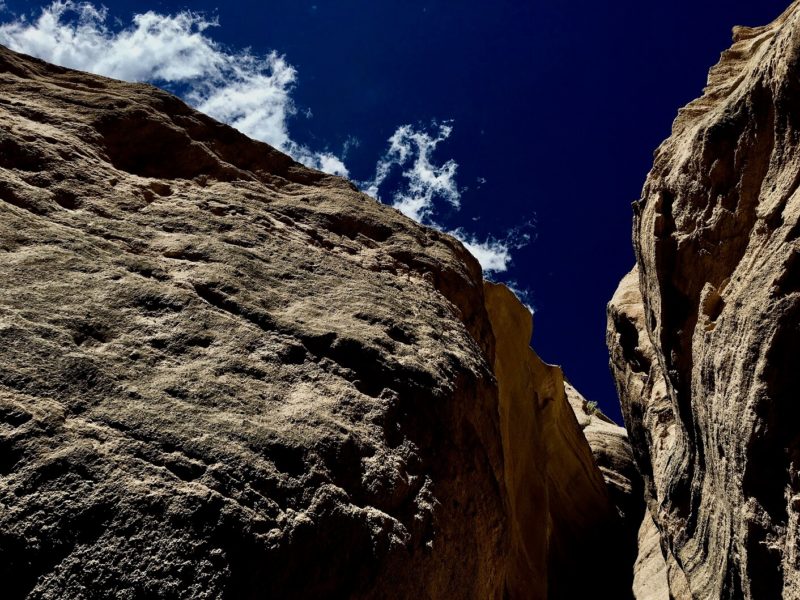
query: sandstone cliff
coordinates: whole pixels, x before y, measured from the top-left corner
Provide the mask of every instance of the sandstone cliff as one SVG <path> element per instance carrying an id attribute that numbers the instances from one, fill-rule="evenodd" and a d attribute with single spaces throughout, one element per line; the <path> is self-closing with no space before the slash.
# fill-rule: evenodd
<path id="1" fill-rule="evenodd" d="M 615 424 L 590 403 L 571 384 L 565 383 L 566 396 L 592 452 L 595 463 L 603 477 L 614 514 L 597 528 L 594 540 L 582 535 L 584 544 L 591 544 L 586 558 L 599 566 L 601 575 L 605 581 L 606 593 L 613 591 L 615 598 L 630 598 L 632 594 L 638 600 L 642 600 L 643 596 L 638 594 L 634 579 L 635 571 L 634 566 L 640 553 L 639 529 L 643 518 L 644 506 L 642 498 L 642 485 L 625 429 Z M 573 598 L 590 596 L 596 593 L 593 582 L 583 580 L 580 587 L 570 591 Z M 573 550 L 565 560 L 566 564 L 572 564 L 576 557 Z"/>
<path id="2" fill-rule="evenodd" d="M 411 221 L 360 193 L 349 182 L 304 168 L 278 152 L 204 116 L 162 91 L 65 70 L 0 48 L 0 578 L 5 598 L 337 598 L 565 598 L 582 585 L 604 591 L 604 560 L 595 560 L 597 533 L 611 531 L 618 519 L 601 474 L 566 398 L 561 372 L 542 363 L 530 350 L 531 316 L 506 288 L 484 283 L 477 262 L 453 239 Z"/>
<path id="3" fill-rule="evenodd" d="M 494 364 L 499 393 L 500 424 L 505 460 L 505 480 L 509 497 L 511 520 L 511 547 L 508 589 L 513 598 L 543 597 L 545 590 L 533 592 L 530 581 L 547 581 L 547 595 L 551 598 L 580 598 L 600 592 L 614 598 L 631 598 L 632 567 L 636 552 L 635 534 L 638 521 L 635 516 L 630 526 L 624 517 L 627 511 L 635 512 L 641 496 L 623 429 L 606 422 L 610 431 L 597 424 L 601 417 L 584 412 L 586 403 L 564 379 L 560 369 L 544 363 L 528 345 L 532 332 L 531 314 L 505 286 L 487 283 L 485 302 L 497 342 Z M 587 444 L 586 430 L 593 432 Z"/>
<path id="4" fill-rule="evenodd" d="M 797 361 L 800 350 L 800 193 L 800 4 L 795 3 L 769 27 L 734 30 L 734 44 L 711 71 L 704 96 L 680 111 L 671 136 L 658 150 L 640 200 L 635 205 L 634 240 L 638 267 L 624 279 L 609 307 L 609 348 L 632 445 L 643 478 L 649 511 L 660 534 L 667 574 L 674 597 L 770 599 L 800 597 L 800 478 L 800 411 Z"/>

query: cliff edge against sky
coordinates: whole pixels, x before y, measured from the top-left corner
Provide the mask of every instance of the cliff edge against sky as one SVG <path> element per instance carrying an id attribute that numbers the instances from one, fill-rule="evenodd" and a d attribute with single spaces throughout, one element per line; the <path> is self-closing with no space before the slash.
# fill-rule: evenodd
<path id="1" fill-rule="evenodd" d="M 565 597 L 605 574 L 606 562 L 596 560 L 598 532 L 612 532 L 620 516 L 568 402 L 561 372 L 541 362 L 530 349 L 531 315 L 505 287 L 484 283 L 479 265 L 456 240 L 411 221 L 358 191 L 347 181 L 307 169 L 271 148 L 210 119 L 156 88 L 79 73 L 0 49 L 0 474 L 0 571 L 7 597 L 59 598 L 91 596 L 184 598 L 251 597 L 492 598 Z M 568 562 L 578 560 L 588 579 L 573 578 Z M 626 589 L 624 578 L 608 578 L 609 590 Z"/>
<path id="2" fill-rule="evenodd" d="M 634 239 L 637 267 L 622 283 L 609 307 L 609 348 L 631 442 L 645 483 L 646 501 L 659 533 L 674 598 L 797 598 L 800 594 L 800 426 L 798 359 L 800 355 L 800 147 L 800 5 L 796 2 L 772 24 L 759 28 L 735 28 L 733 45 L 711 71 L 705 94 L 680 112 L 670 138 L 659 148 L 640 200 L 635 205 Z"/>
<path id="3" fill-rule="evenodd" d="M 711 72 L 704 96 L 680 111 L 671 136 L 660 148 L 634 213 L 635 269 L 623 279 L 608 308 L 608 345 L 628 432 L 610 422 L 531 349 L 532 315 L 506 287 L 483 280 L 479 265 L 458 241 L 413 222 L 338 178 L 307 169 L 279 152 L 203 115 L 161 90 L 64 69 L 0 48 L 0 575 L 9 598 L 262 598 L 573 598 L 594 596 L 645 600 L 797 598 L 800 593 L 800 448 L 797 357 L 800 351 L 800 1 L 768 27 L 735 30 L 735 43 Z"/>

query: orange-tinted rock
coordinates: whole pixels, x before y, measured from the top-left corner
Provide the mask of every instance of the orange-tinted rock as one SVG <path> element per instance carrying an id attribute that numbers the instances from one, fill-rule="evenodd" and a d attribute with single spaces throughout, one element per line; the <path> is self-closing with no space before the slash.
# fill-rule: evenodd
<path id="1" fill-rule="evenodd" d="M 561 370 L 543 362 L 529 346 L 532 330 L 531 312 L 505 286 L 486 283 L 486 305 L 496 340 L 494 369 L 498 382 L 506 485 L 510 506 L 511 552 L 508 580 L 509 593 L 515 598 L 576 598 L 597 592 L 615 598 L 631 597 L 632 569 L 636 551 L 636 533 L 641 517 L 641 491 L 635 483 L 624 484 L 627 475 L 638 482 L 622 428 L 609 424 L 611 435 L 599 425 L 592 425 L 595 444 L 592 448 L 584 435 L 586 423 L 600 417 L 590 416 L 570 402 L 578 402 L 579 394 L 565 382 Z M 627 528 L 615 500 L 640 516 L 632 516 L 632 525 Z M 614 490 L 612 479 L 621 486 Z"/>

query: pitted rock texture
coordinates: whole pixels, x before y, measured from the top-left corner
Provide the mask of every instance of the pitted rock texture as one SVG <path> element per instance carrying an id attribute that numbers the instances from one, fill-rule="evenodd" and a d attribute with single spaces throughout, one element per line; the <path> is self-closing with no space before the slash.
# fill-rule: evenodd
<path id="1" fill-rule="evenodd" d="M 355 190 L 347 181 L 305 169 L 281 154 L 199 114 L 160 90 L 73 72 L 0 50 L 0 573 L 4 598 L 144 598 L 499 597 L 503 592 L 509 543 L 495 381 L 490 367 L 494 341 L 485 311 L 480 267 L 455 240 L 414 223 Z"/>
<path id="2" fill-rule="evenodd" d="M 274 150 L 204 116 L 162 91 L 62 69 L 0 48 L 0 571 L 3 598 L 560 598 L 579 585 L 605 590 L 594 553 L 617 513 L 566 398 L 561 372 L 539 361 L 530 349 L 530 314 L 505 287 L 484 285 L 479 265 L 456 240 L 422 226 L 360 193 L 347 181 L 306 169 Z M 522 359 L 523 372 L 505 369 Z"/>
<path id="3" fill-rule="evenodd" d="M 609 306 L 608 344 L 610 351 L 610 361 L 620 397 L 624 420 L 628 430 L 630 442 L 639 460 L 640 471 L 646 490 L 655 487 L 654 496 L 667 494 L 665 489 L 656 486 L 664 481 L 653 476 L 653 472 L 661 472 L 665 470 L 675 443 L 675 417 L 656 351 L 647 334 L 641 293 L 639 287 L 639 275 L 637 267 L 622 280 Z"/>
<path id="4" fill-rule="evenodd" d="M 664 550 L 664 542 L 650 512 L 659 509 L 655 498 L 669 492 L 663 488 L 664 480 L 652 475 L 666 469 L 675 441 L 675 419 L 655 351 L 646 333 L 642 300 L 639 285 L 638 269 L 634 268 L 621 282 L 609 306 L 608 344 L 611 354 L 611 370 L 615 377 L 631 445 L 638 459 L 639 472 L 648 505 L 638 532 L 638 551 L 634 569 L 633 591 L 637 600 L 687 600 L 691 598 L 685 576 L 669 550 Z"/>
<path id="5" fill-rule="evenodd" d="M 674 590 L 684 582 L 693 598 L 800 598 L 800 425 L 798 356 L 800 352 L 800 147 L 800 4 L 795 3 L 770 26 L 734 29 L 734 44 L 711 71 L 704 96 L 680 111 L 671 136 L 658 150 L 640 200 L 635 205 L 634 240 L 638 269 L 623 281 L 609 308 L 609 347 L 634 454 L 642 472 L 649 508 L 660 534 Z"/>
<path id="6" fill-rule="evenodd" d="M 675 586 L 671 591 L 668 569 L 661 545 L 661 536 L 648 510 L 641 523 L 637 538 L 638 548 L 638 553 L 634 567 L 633 593 L 636 600 L 692 600 L 685 588 L 682 593 L 676 593 Z"/>

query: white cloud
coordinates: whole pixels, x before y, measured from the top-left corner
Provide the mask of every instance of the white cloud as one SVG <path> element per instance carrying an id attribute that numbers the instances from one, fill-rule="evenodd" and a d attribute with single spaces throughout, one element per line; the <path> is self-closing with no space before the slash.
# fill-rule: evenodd
<path id="1" fill-rule="evenodd" d="M 456 210 L 460 208 L 461 192 L 456 180 L 458 165 L 452 158 L 440 165 L 435 164 L 432 155 L 438 145 L 449 137 L 453 129 L 451 120 L 440 123 L 433 122 L 433 132 L 407 125 L 400 126 L 389 139 L 389 147 L 383 158 L 377 162 L 374 179 L 360 183 L 367 193 L 380 200 L 380 190 L 395 169 L 401 169 L 402 185 L 392 193 L 391 204 L 413 220 L 447 232 L 457 238 L 479 262 L 486 273 L 499 273 L 507 271 L 512 261 L 512 252 L 530 242 L 530 235 L 526 232 L 532 227 L 530 223 L 510 231 L 501 239 L 490 237 L 483 241 L 461 228 L 448 230 L 437 222 L 434 216 L 438 202 L 442 201 Z"/>
<path id="2" fill-rule="evenodd" d="M 348 170 L 342 159 L 359 141 L 349 137 L 340 156 L 328 151 L 316 151 L 293 141 L 287 123 L 298 112 L 290 96 L 297 81 L 297 71 L 284 57 L 274 52 L 259 57 L 247 50 L 233 51 L 215 42 L 208 34 L 218 23 L 200 13 L 186 10 L 170 15 L 149 11 L 135 15 L 128 25 L 116 20 L 114 28 L 108 27 L 109 15 L 106 8 L 72 0 L 58 0 L 43 8 L 37 18 L 15 17 L 0 25 L 0 44 L 60 65 L 129 81 L 148 81 L 176 91 L 199 110 L 281 150 L 308 166 L 347 178 Z M 405 214 L 421 223 L 445 230 L 433 217 L 440 204 L 456 210 L 460 208 L 462 190 L 455 181 L 459 165 L 451 159 L 438 164 L 433 157 L 434 151 L 453 133 L 452 121 L 433 123 L 431 130 L 404 124 L 389 138 L 389 149 L 377 164 L 374 179 L 361 184 L 367 193 L 379 199 L 381 190 L 398 169 L 401 185 L 391 193 L 389 202 Z M 482 241 L 461 229 L 451 231 L 479 261 L 486 273 L 499 273 L 508 270 L 513 251 L 528 241 L 517 232 L 511 232 L 501 239 L 491 238 Z"/>
<path id="3" fill-rule="evenodd" d="M 342 155 L 346 159 L 352 150 L 359 147 L 361 143 L 359 139 L 353 135 L 348 136 L 343 145 Z"/>
<path id="4" fill-rule="evenodd" d="M 461 242 L 464 246 L 480 263 L 485 273 L 499 273 L 507 271 L 512 261 L 513 251 L 525 246 L 532 240 L 529 231 L 533 226 L 531 222 L 524 225 L 510 230 L 500 240 L 490 236 L 484 241 L 460 228 L 447 232 Z"/>
<path id="5" fill-rule="evenodd" d="M 511 247 L 503 241 L 490 238 L 482 242 L 473 235 L 467 234 L 460 229 L 448 232 L 458 239 L 464 246 L 479 262 L 485 272 L 503 272 L 507 270 L 511 260 Z"/>
<path id="6" fill-rule="evenodd" d="M 296 151 L 302 162 L 324 172 L 344 177 L 348 177 L 349 173 L 343 161 L 338 157 L 331 153 L 324 152 L 310 153 L 306 155 L 307 150 L 303 147 L 295 147 Z"/>
<path id="7" fill-rule="evenodd" d="M 344 176 L 348 174 L 343 162 L 330 152 L 316 152 L 291 140 L 288 129 L 288 119 L 297 112 L 290 96 L 297 79 L 296 70 L 281 56 L 274 52 L 259 58 L 246 51 L 231 52 L 210 38 L 206 32 L 219 24 L 198 13 L 186 10 L 169 16 L 150 11 L 134 15 L 130 25 L 110 29 L 107 25 L 108 11 L 90 3 L 58 0 L 43 8 L 35 20 L 29 21 L 23 16 L 0 25 L 0 44 L 60 65 L 129 81 L 147 81 L 169 86 L 181 86 L 184 97 L 200 110 L 235 127 L 247 135 L 271 144 L 309 166 Z"/>
<path id="8" fill-rule="evenodd" d="M 432 164 L 431 155 L 438 145 L 449 137 L 452 131 L 452 124 L 448 122 L 434 124 L 436 132 L 431 134 L 422 129 L 416 129 L 410 125 L 404 125 L 398 128 L 389 139 L 389 148 L 383 158 L 377 162 L 374 180 L 365 183 L 365 192 L 380 200 L 380 189 L 395 167 L 406 168 L 402 173 L 405 183 L 393 193 L 392 205 L 411 218 L 424 224 L 433 224 L 434 201 L 438 199 L 444 200 L 454 207 L 459 209 L 461 194 L 455 180 L 458 164 L 452 159 L 439 166 Z"/>

